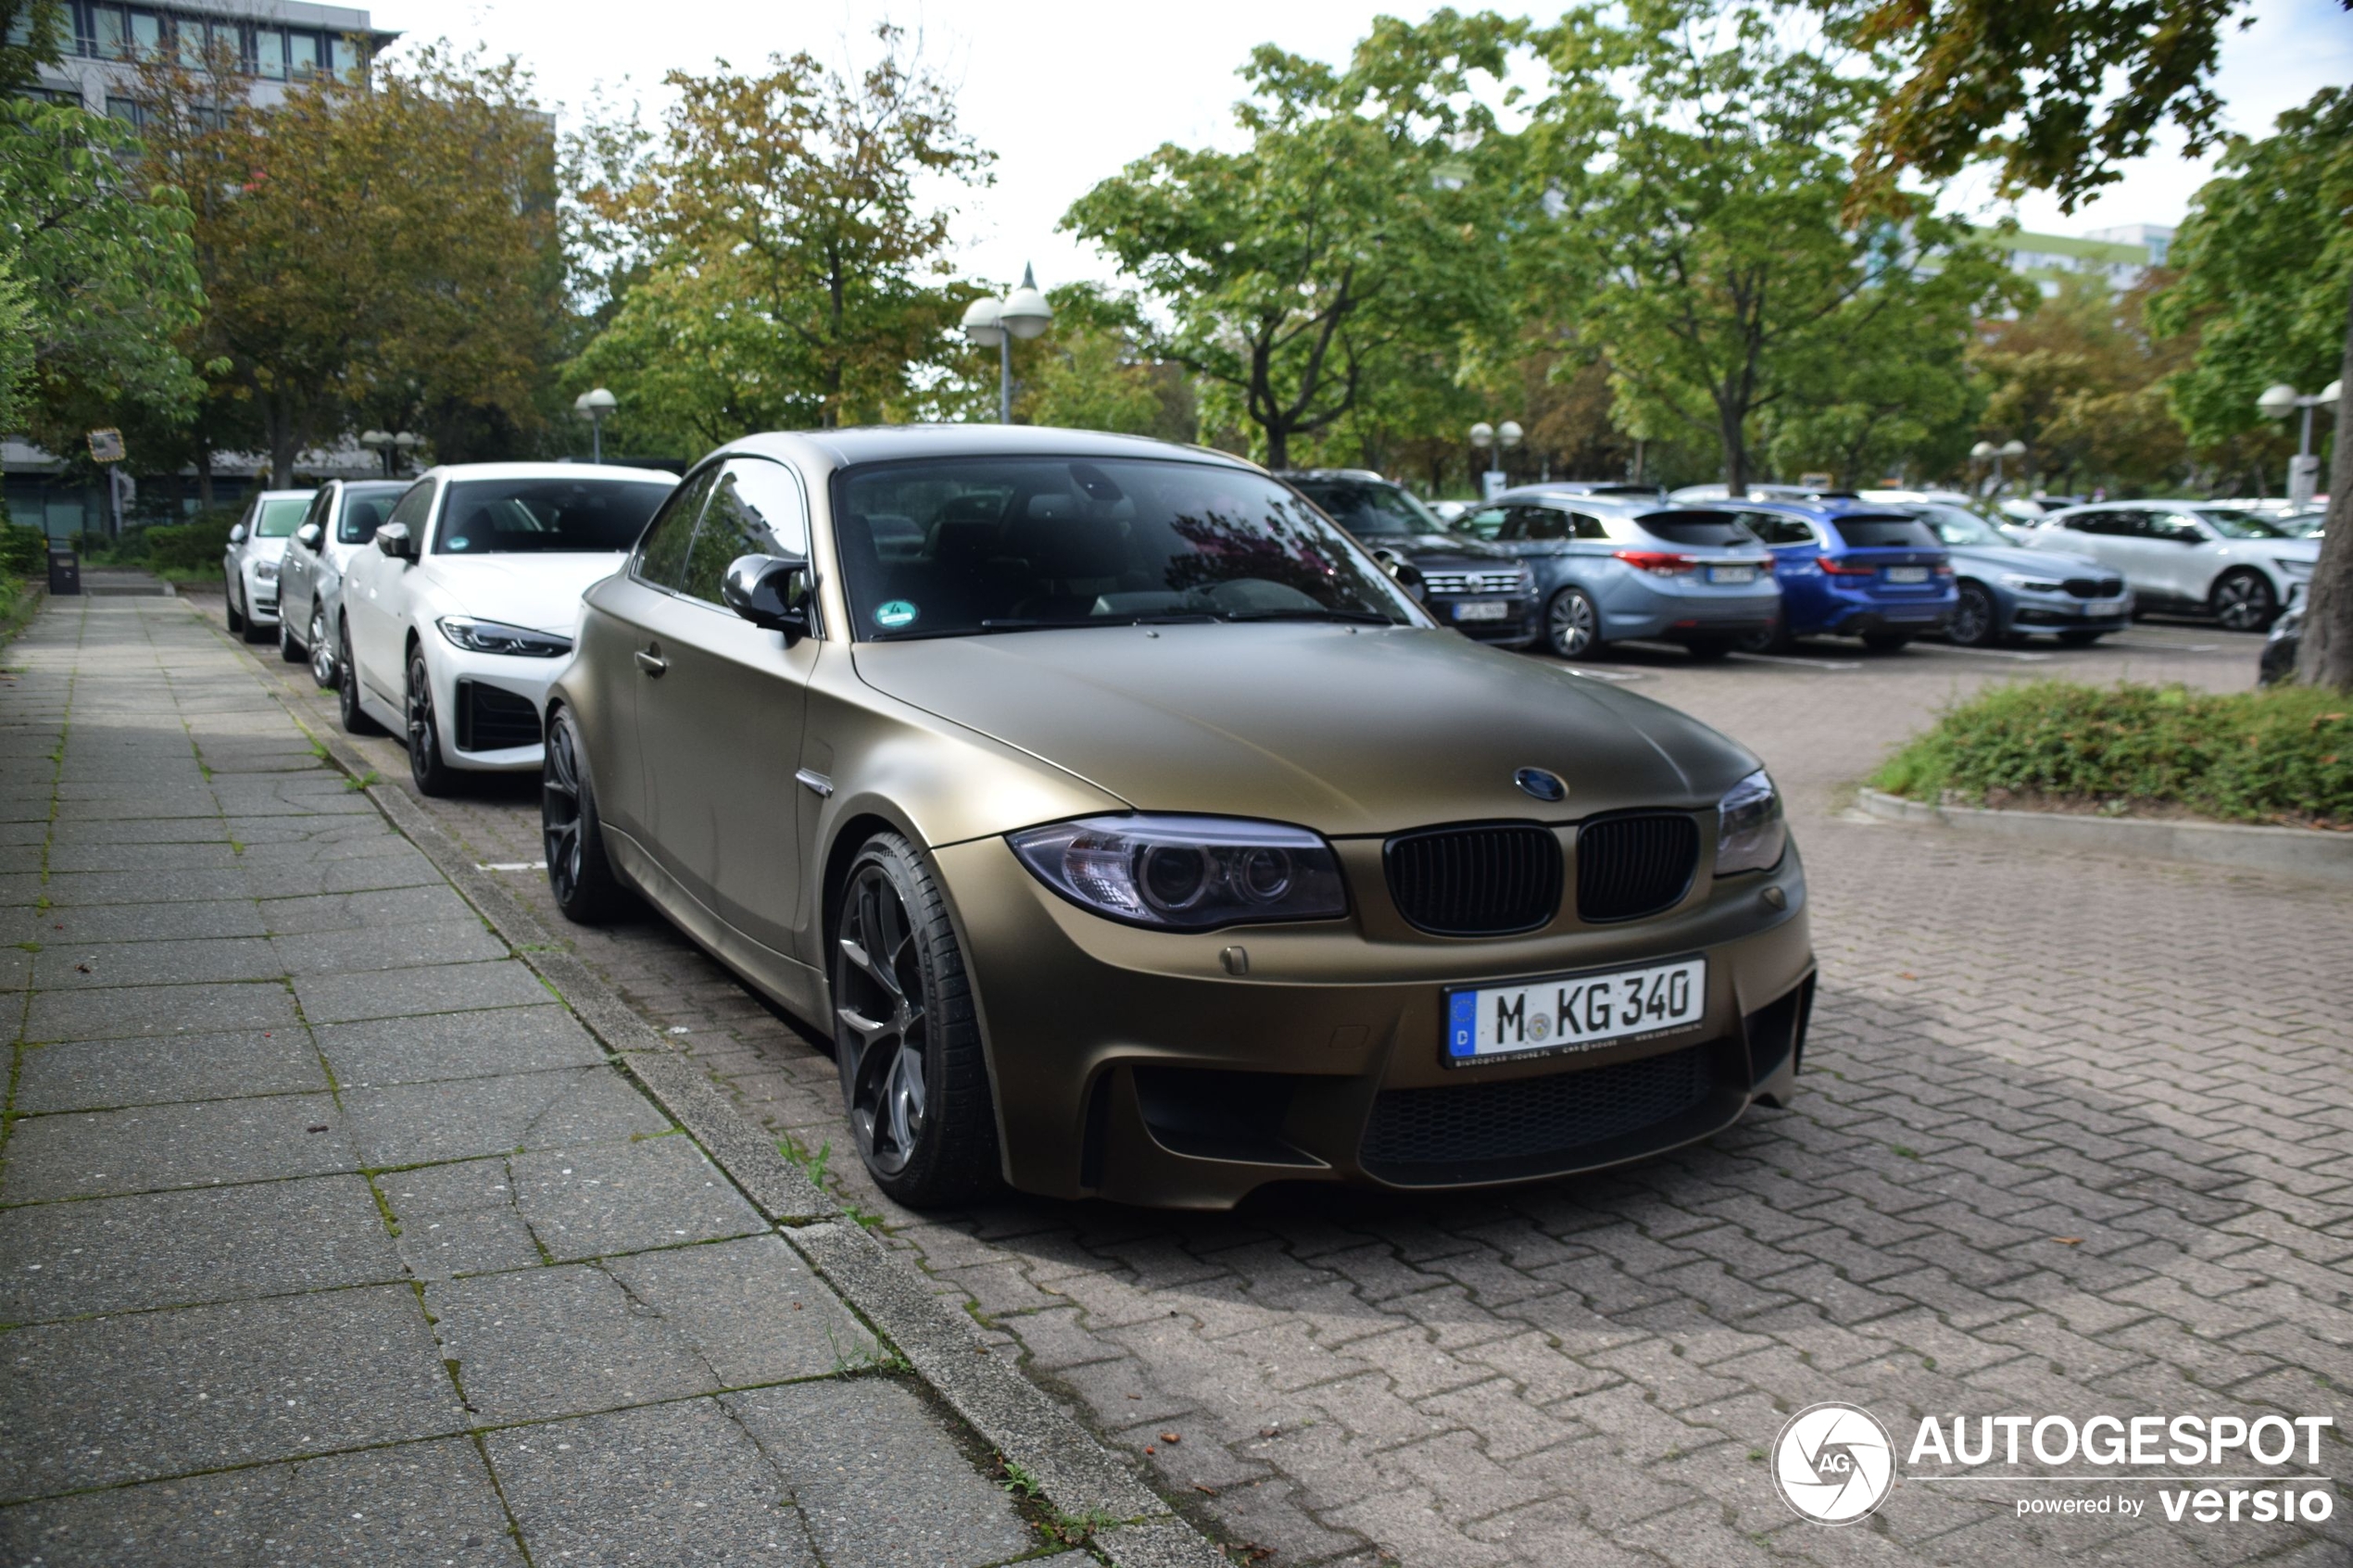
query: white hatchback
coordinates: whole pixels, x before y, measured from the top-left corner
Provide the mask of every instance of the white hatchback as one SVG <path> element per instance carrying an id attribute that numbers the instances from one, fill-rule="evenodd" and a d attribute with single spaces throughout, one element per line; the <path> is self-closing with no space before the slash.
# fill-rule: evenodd
<path id="1" fill-rule="evenodd" d="M 663 471 L 609 466 L 510 463 L 448 466 L 429 470 L 407 492 L 345 571 L 337 664 L 343 723 L 357 734 L 386 727 L 406 738 L 414 782 L 428 796 L 452 792 L 458 771 L 537 771 L 542 757 L 540 712 L 547 685 L 572 651 L 585 588 L 615 571 L 676 480 Z"/>
<path id="2" fill-rule="evenodd" d="M 222 561 L 228 629 L 249 642 L 264 642 L 275 632 L 279 618 L 279 575 L 283 554 L 312 501 L 312 490 L 258 491 L 230 533 Z"/>
<path id="3" fill-rule="evenodd" d="M 2322 542 L 2294 536 L 2275 521 L 2233 504 L 2183 501 L 2130 501 L 2084 506 L 2059 510 L 2022 538 L 2026 546 L 2091 558 L 2124 576 L 2141 609 L 2173 609 L 2209 614 L 2227 629 L 2259 633 L 2269 627 L 2296 584 L 2309 583 Z"/>

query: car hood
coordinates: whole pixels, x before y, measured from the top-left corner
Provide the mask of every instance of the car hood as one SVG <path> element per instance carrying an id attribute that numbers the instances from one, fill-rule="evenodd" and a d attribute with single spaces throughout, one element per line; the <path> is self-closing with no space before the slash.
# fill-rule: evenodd
<path id="1" fill-rule="evenodd" d="M 2013 546 L 1947 546 L 1948 552 L 1955 561 L 1976 563 L 2002 570 L 2033 573 L 2046 578 L 2052 574 L 2114 577 L 2120 574 L 2085 557 L 2057 550 L 2031 549 Z"/>
<path id="2" fill-rule="evenodd" d="M 879 692 L 1040 758 L 1140 809 L 1233 815 L 1290 822 L 1336 836 L 1377 834 L 1452 821 L 1509 819 L 1564 822 L 1632 806 L 1709 806 L 1758 762 L 1730 740 L 1676 710 L 1545 662 L 1484 648 L 1446 629 L 1225 624 L 1087 629 L 858 645 L 853 659 L 860 677 Z M 1541 804 L 1515 786 L 1515 772 L 1532 766 L 1556 772 L 1570 787 L 1565 803 Z"/>
<path id="3" fill-rule="evenodd" d="M 2258 539 L 2238 539 L 2222 541 L 2223 546 L 2241 558 L 2270 558 L 2317 563 L 2323 542 L 2320 537 L 2298 537 Z"/>
<path id="4" fill-rule="evenodd" d="M 626 552 L 471 557 L 438 555 L 428 558 L 434 583 L 456 612 L 568 637 L 576 636 L 582 611 L 582 596 L 588 586 L 619 570 Z"/>
<path id="5" fill-rule="evenodd" d="M 1414 535 L 1378 535 L 1358 540 L 1368 550 L 1386 550 L 1419 565 L 1442 565 L 1457 562 L 1474 564 L 1512 560 L 1516 558 L 1510 552 L 1494 544 L 1463 535 L 1435 533 Z"/>

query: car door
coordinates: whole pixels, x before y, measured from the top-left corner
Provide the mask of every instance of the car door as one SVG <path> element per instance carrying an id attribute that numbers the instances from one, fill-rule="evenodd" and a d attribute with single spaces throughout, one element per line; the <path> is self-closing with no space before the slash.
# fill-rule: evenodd
<path id="1" fill-rule="evenodd" d="M 2149 571 L 2157 591 L 2173 599 L 2202 602 L 2207 598 L 2219 568 L 2214 538 L 2205 524 L 2192 513 L 2177 510 L 2150 510 L 2148 517 Z"/>
<path id="2" fill-rule="evenodd" d="M 648 606 L 637 712 L 650 847 L 664 871 L 729 927 L 774 955 L 789 955 L 799 945 L 803 872 L 798 827 L 799 757 L 808 683 L 824 644 L 815 635 L 786 647 L 782 633 L 755 626 L 724 607 L 721 584 L 730 563 L 744 555 L 809 555 L 808 511 L 799 481 L 790 467 L 762 458 L 739 456 L 718 469 L 675 590 Z"/>
<path id="3" fill-rule="evenodd" d="M 371 547 L 355 557 L 346 574 L 344 599 L 344 622 L 349 637 L 355 671 L 361 686 L 382 702 L 401 707 L 405 693 L 405 634 L 408 601 L 406 580 L 416 565 Z M 423 479 L 403 495 L 385 522 L 405 525 L 421 559 L 424 551 L 439 482 Z"/>
<path id="4" fill-rule="evenodd" d="M 280 617 L 283 624 L 292 628 L 296 639 L 308 636 L 310 609 L 316 595 L 321 560 L 340 484 L 330 483 L 320 487 L 287 546 L 280 565 Z M 314 527 L 318 532 L 306 542 L 306 533 Z"/>
<path id="5" fill-rule="evenodd" d="M 1827 610 L 1827 588 L 1818 565 L 1821 546 L 1806 521 L 1777 512 L 1754 511 L 1738 513 L 1740 521 L 1765 544 L 1771 557 L 1776 582 L 1782 593 L 1784 622 L 1793 633 L 1818 628 Z"/>

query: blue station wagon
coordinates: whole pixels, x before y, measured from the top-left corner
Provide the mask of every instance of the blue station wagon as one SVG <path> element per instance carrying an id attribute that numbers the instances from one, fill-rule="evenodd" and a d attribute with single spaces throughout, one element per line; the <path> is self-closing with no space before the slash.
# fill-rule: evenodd
<path id="1" fill-rule="evenodd" d="M 1915 638 L 1946 630 L 1958 604 L 1950 557 L 1926 523 L 1912 513 L 1854 500 L 1827 498 L 1809 501 L 1724 503 L 1770 550 L 1783 601 L 1783 623 L 1774 632 L 1745 644 L 1755 652 L 1784 646 L 1793 638 L 1820 634 L 1857 636 L 1873 652 L 1896 652 Z"/>

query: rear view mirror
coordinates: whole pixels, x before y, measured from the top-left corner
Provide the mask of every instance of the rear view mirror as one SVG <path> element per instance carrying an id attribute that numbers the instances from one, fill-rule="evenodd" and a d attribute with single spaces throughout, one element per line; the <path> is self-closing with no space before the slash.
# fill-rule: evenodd
<path id="1" fill-rule="evenodd" d="M 414 560 L 416 557 L 415 544 L 406 524 L 389 522 L 377 529 L 373 542 L 378 550 L 387 557 L 406 560 Z"/>
<path id="2" fill-rule="evenodd" d="M 247 530 L 242 522 L 233 526 L 228 534 L 229 545 L 234 546 L 242 544 L 247 536 Z"/>
<path id="3" fill-rule="evenodd" d="M 323 537 L 321 525 L 315 523 L 307 523 L 298 530 L 296 537 L 304 548 L 314 552 L 318 550 Z"/>
<path id="4" fill-rule="evenodd" d="M 788 647 L 809 633 L 812 580 L 806 558 L 782 556 L 749 555 L 736 558 L 725 572 L 722 593 L 727 608 L 756 626 L 781 633 Z"/>

